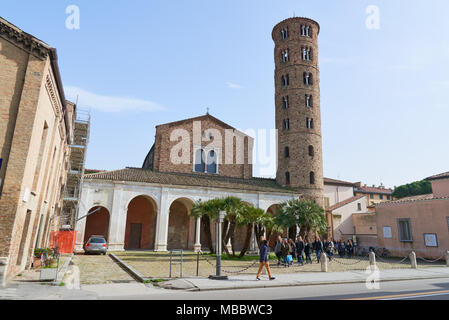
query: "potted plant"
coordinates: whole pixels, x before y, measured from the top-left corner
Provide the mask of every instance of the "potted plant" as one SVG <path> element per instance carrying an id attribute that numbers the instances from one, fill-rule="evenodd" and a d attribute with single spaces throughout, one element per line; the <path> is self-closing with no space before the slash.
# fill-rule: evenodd
<path id="1" fill-rule="evenodd" d="M 59 259 L 55 259 L 51 257 L 52 250 L 48 248 L 37 248 L 34 252 L 35 262 L 40 265 L 40 281 L 53 281 L 57 279 L 57 276 L 59 264 Z M 36 266 L 33 262 L 33 266 L 37 267 Z"/>

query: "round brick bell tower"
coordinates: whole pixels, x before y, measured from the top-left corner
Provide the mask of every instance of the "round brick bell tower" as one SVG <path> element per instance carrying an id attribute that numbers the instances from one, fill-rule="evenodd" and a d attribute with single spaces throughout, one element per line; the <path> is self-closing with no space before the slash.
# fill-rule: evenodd
<path id="1" fill-rule="evenodd" d="M 323 191 L 324 193 L 323 174 L 320 99 L 318 53 L 318 38 L 320 27 L 318 23 L 310 19 L 295 17 L 284 20 L 273 28 L 272 37 L 275 44 L 274 54 L 275 60 L 275 88 L 276 128 L 278 132 L 277 169 L 276 179 L 279 184 L 286 185 L 299 190 L 305 197 L 313 200 L 320 205 L 324 206 Z"/>

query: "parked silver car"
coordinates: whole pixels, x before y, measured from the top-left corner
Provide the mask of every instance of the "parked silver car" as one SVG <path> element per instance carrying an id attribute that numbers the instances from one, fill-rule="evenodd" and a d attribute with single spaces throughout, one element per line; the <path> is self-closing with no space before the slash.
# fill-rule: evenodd
<path id="1" fill-rule="evenodd" d="M 108 247 L 107 242 L 104 236 L 98 235 L 94 235 L 90 236 L 84 247 L 85 254 L 92 253 L 99 253 L 105 255 L 107 251 Z"/>

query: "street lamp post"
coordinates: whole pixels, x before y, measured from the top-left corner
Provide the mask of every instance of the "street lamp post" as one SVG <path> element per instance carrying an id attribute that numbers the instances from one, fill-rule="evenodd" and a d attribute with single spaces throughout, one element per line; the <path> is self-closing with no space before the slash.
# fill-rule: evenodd
<path id="1" fill-rule="evenodd" d="M 216 275 L 212 275 L 208 277 L 211 279 L 216 280 L 228 280 L 228 277 L 224 275 L 221 275 L 221 266 L 222 244 L 222 225 L 226 212 L 224 211 L 220 211 L 219 213 L 219 217 L 216 223 Z"/>

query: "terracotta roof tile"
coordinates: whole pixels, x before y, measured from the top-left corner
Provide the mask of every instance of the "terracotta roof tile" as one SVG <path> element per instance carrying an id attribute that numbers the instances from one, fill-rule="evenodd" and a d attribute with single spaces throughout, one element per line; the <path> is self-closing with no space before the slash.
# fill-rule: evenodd
<path id="1" fill-rule="evenodd" d="M 354 183 L 340 180 L 328 178 L 324 178 L 324 184 L 333 185 L 342 185 L 351 186 L 355 186 L 355 184 Z"/>
<path id="2" fill-rule="evenodd" d="M 360 196 L 355 196 L 347 199 L 338 203 L 337 203 L 330 207 L 325 210 L 329 211 L 332 211 L 344 206 L 360 199 L 364 198 L 366 196 L 362 195 L 358 195 Z"/>
<path id="3" fill-rule="evenodd" d="M 361 186 L 363 187 L 357 187 L 355 191 L 356 192 L 366 193 L 371 194 L 382 194 L 391 195 L 393 192 L 393 190 L 391 189 L 376 187 L 367 187 Z"/>
<path id="4" fill-rule="evenodd" d="M 411 202 L 427 201 L 432 200 L 445 200 L 445 199 L 449 200 L 449 197 L 436 197 L 432 194 L 426 194 L 424 195 L 419 195 L 407 197 L 400 199 L 396 200 L 377 203 L 376 206 L 383 205 L 390 205 L 406 203 Z"/>
<path id="5" fill-rule="evenodd" d="M 431 180 L 444 179 L 449 178 L 449 172 L 447 172 L 439 174 L 426 178 L 426 180 Z"/>
<path id="6" fill-rule="evenodd" d="M 126 169 L 90 174 L 85 176 L 85 180 L 97 180 L 124 181 L 148 183 L 171 185 L 225 188 L 242 190 L 266 192 L 276 192 L 281 193 L 300 194 L 297 190 L 279 185 L 275 179 L 258 178 L 245 179 L 226 177 L 216 175 L 197 173 L 188 174 L 184 173 L 177 173 L 157 172 L 150 170 L 138 168 L 124 168 Z"/>

